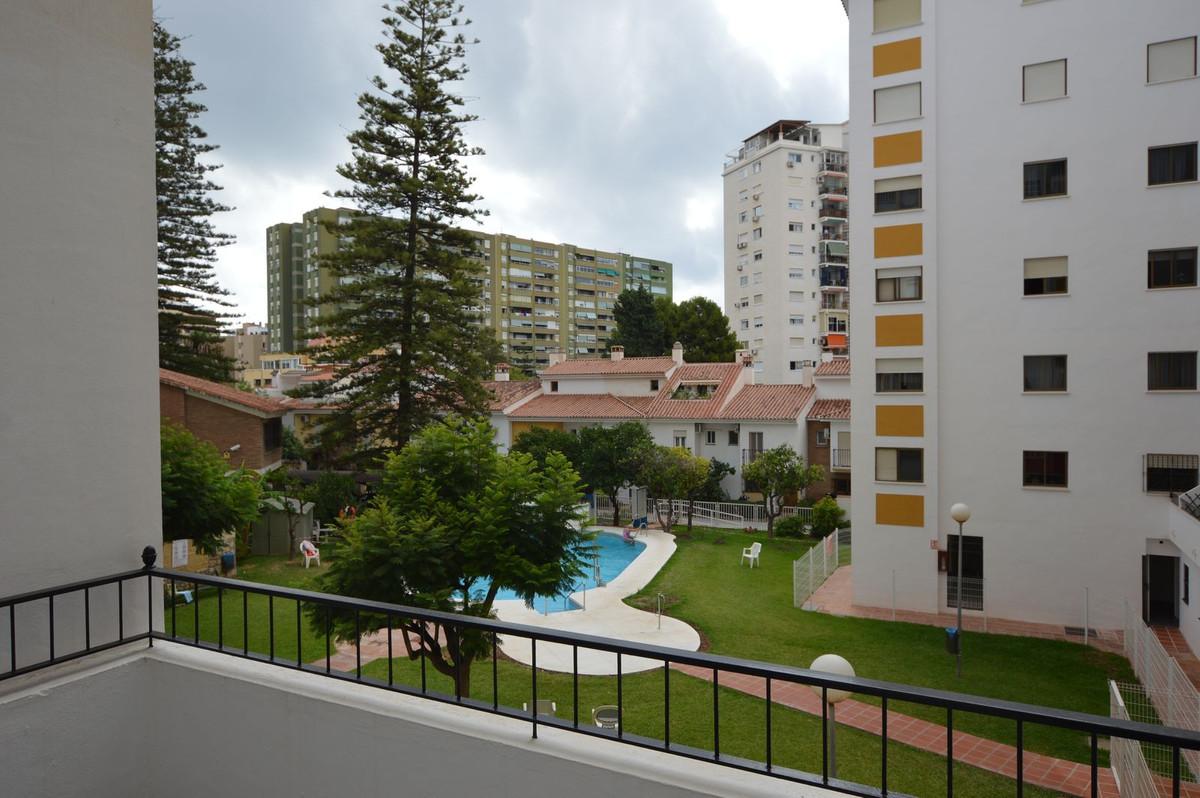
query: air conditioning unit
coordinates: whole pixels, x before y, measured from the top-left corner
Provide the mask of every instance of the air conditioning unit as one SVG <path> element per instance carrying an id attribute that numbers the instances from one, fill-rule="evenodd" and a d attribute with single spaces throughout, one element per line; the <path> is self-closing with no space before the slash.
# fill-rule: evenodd
<path id="1" fill-rule="evenodd" d="M 825 336 L 820 336 L 818 340 L 819 340 L 819 345 L 824 347 L 828 345 L 828 338 Z"/>
<path id="2" fill-rule="evenodd" d="M 748 247 L 748 243 L 746 242 L 740 242 L 736 245 L 738 249 L 744 249 Z"/>
<path id="3" fill-rule="evenodd" d="M 754 193 L 752 196 L 753 199 L 756 200 L 760 199 L 761 194 L 759 193 Z"/>
<path id="4" fill-rule="evenodd" d="M 744 267 L 742 264 L 738 264 L 737 267 L 737 271 L 739 272 L 743 271 Z"/>
<path id="5" fill-rule="evenodd" d="M 794 168 L 794 162 L 790 160 L 789 159 L 786 163 L 786 167 L 789 168 Z"/>

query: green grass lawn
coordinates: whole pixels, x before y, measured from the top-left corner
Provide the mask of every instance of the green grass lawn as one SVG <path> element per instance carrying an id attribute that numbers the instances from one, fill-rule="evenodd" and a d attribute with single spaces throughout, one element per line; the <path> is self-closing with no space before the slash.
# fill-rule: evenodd
<path id="1" fill-rule="evenodd" d="M 811 544 L 725 530 L 697 529 L 688 537 L 679 537 L 677 553 L 643 591 L 629 600 L 636 606 L 651 606 L 657 593 L 665 594 L 669 614 L 697 627 L 712 652 L 805 668 L 822 653 L 838 653 L 850 660 L 859 676 L 1107 715 L 1109 710 L 1106 679 L 1135 680 L 1126 659 L 1074 643 L 1002 635 L 964 634 L 962 680 L 954 676 L 954 658 L 945 652 L 943 629 L 920 625 L 833 616 L 792 608 L 792 562 Z M 1083 734 L 1059 729 L 1026 726 L 1025 743 L 1029 749 L 1081 762 L 1090 761 L 1089 743 Z M 1014 745 L 1015 723 L 983 716 L 955 714 L 955 728 Z M 893 710 L 945 724 L 944 711 L 891 701 Z M 741 550 L 755 540 L 763 541 L 760 569 L 738 566 Z"/>

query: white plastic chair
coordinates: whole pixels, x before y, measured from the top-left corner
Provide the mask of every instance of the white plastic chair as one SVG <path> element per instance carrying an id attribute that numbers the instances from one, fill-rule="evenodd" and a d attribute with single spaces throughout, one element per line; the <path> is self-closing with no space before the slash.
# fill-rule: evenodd
<path id="1" fill-rule="evenodd" d="M 314 561 L 318 568 L 321 564 L 319 550 L 314 546 L 312 542 L 308 540 L 303 540 L 300 545 L 300 550 L 304 558 L 304 565 L 307 570 L 311 561 Z"/>
<path id="2" fill-rule="evenodd" d="M 556 702 L 552 700 L 540 699 L 536 701 L 538 715 L 552 716 L 556 715 L 557 709 Z M 522 702 L 523 712 L 528 713 L 530 711 L 528 702 Z"/>
<path id="3" fill-rule="evenodd" d="M 752 568 L 760 564 L 759 558 L 760 556 L 762 545 L 760 542 L 755 542 L 749 547 L 743 549 L 739 566 L 748 560 Z"/>

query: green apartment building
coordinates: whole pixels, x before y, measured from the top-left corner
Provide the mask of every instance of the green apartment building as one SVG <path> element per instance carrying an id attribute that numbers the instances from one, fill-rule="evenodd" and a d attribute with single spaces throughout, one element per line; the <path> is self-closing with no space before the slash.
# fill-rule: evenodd
<path id="1" fill-rule="evenodd" d="M 493 328 L 508 361 L 538 369 L 548 364 L 550 351 L 562 351 L 573 357 L 603 354 L 613 327 L 613 307 L 619 293 L 626 288 L 643 287 L 655 296 L 672 297 L 672 265 L 665 261 L 568 244 L 539 241 L 506 234 L 473 233 L 479 241 L 477 256 L 485 266 L 481 277 L 479 310 L 482 322 Z M 329 291 L 335 277 L 320 265 L 319 256 L 335 251 L 339 238 L 325 229 L 323 223 L 348 219 L 354 210 L 319 208 L 305 213 L 301 224 L 276 224 L 267 229 L 268 313 L 272 351 L 288 351 L 321 333 L 321 307 L 306 307 L 303 300 Z M 283 246 L 285 234 L 290 237 L 291 248 Z M 282 253 L 292 252 L 290 263 Z"/>

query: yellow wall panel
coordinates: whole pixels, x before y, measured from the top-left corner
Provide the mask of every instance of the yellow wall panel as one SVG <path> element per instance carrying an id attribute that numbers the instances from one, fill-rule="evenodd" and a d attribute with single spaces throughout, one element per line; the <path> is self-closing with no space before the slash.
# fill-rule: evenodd
<path id="1" fill-rule="evenodd" d="M 873 75 L 877 77 L 921 68 L 921 40 L 919 36 L 914 38 L 878 45 L 873 48 Z"/>
<path id="2" fill-rule="evenodd" d="M 924 497 L 920 495 L 876 494 L 876 523 L 881 524 L 919 527 L 924 525 Z"/>
<path id="3" fill-rule="evenodd" d="M 514 445 L 520 435 L 534 428 L 542 428 L 562 431 L 563 427 L 563 422 L 524 422 L 514 421 L 511 423 L 510 438 L 510 445 Z"/>
<path id="4" fill-rule="evenodd" d="M 874 140 L 874 167 L 882 167 L 922 162 L 923 158 L 922 149 L 922 134 L 920 130 L 877 137 Z"/>
<path id="5" fill-rule="evenodd" d="M 877 316 L 875 320 L 875 343 L 877 347 L 904 346 L 918 346 L 923 344 L 923 314 L 905 314 L 896 315 Z"/>
<path id="6" fill-rule="evenodd" d="M 924 435 L 923 420 L 923 405 L 881 405 L 876 407 L 876 436 L 892 436 L 919 437 Z"/>
<path id="7" fill-rule="evenodd" d="M 874 228 L 874 258 L 882 258 L 921 255 L 923 251 L 923 224 L 910 224 L 879 227 Z"/>

